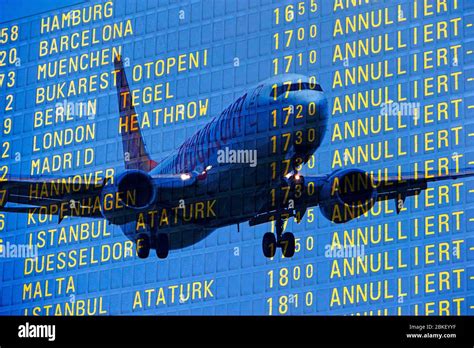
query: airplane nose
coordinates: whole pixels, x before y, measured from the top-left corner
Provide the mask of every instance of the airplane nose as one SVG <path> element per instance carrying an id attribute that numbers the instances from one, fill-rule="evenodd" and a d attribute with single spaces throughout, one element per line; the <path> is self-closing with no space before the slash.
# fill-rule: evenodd
<path id="1" fill-rule="evenodd" d="M 305 123 L 309 125 L 317 123 L 321 125 L 326 125 L 328 121 L 328 105 L 326 97 L 323 91 L 302 91 L 298 96 L 297 109 L 301 104 L 302 108 L 301 112 L 305 117 L 295 118 L 301 120 Z"/>

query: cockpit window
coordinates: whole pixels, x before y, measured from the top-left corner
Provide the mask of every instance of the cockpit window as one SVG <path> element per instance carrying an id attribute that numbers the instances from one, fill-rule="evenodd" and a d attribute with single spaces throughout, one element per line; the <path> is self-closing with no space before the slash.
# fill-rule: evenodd
<path id="1" fill-rule="evenodd" d="M 290 85 L 288 84 L 284 84 L 278 87 L 276 91 L 276 96 L 275 93 L 275 89 L 273 88 L 270 96 L 277 98 L 284 93 L 292 91 L 310 90 L 321 91 L 322 93 L 322 89 L 320 85 L 318 84 L 311 83 L 307 82 L 303 82 L 301 83 L 294 83 Z"/>

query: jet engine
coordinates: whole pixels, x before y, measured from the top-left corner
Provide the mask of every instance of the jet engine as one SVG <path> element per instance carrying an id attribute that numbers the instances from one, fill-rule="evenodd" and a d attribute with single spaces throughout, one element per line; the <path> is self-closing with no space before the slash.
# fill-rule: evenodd
<path id="1" fill-rule="evenodd" d="M 119 176 L 113 185 L 106 185 L 102 191 L 100 199 L 102 215 L 112 223 L 121 224 L 128 222 L 133 221 L 138 213 L 145 212 L 151 208 L 155 202 L 156 194 L 156 190 L 152 178 L 146 172 L 138 170 L 128 170 Z"/>
<path id="2" fill-rule="evenodd" d="M 357 169 L 347 169 L 334 172 L 322 186 L 319 195 L 319 203 L 322 214 L 328 219 L 336 223 L 344 223 L 360 216 L 369 211 L 374 205 L 376 197 L 376 188 L 370 175 L 365 171 Z"/>

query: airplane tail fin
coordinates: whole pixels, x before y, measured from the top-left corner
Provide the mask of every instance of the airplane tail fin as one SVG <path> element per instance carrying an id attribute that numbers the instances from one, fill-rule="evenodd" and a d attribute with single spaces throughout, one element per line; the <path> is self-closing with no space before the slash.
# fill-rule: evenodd
<path id="1" fill-rule="evenodd" d="M 133 104 L 129 86 L 126 76 L 121 56 L 116 56 L 114 62 L 116 73 L 116 82 L 120 115 L 119 126 L 122 138 L 125 168 L 142 170 L 148 172 L 157 166 L 158 163 L 151 159 L 146 149 L 141 133 L 138 118 Z"/>

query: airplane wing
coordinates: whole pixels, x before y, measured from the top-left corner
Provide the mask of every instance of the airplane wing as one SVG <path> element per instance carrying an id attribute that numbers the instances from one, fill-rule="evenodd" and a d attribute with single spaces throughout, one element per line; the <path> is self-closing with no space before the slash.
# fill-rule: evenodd
<path id="1" fill-rule="evenodd" d="M 474 176 L 474 169 L 468 168 L 452 174 L 448 173 L 441 175 L 434 175 L 426 176 L 421 173 L 416 173 L 406 174 L 399 176 L 392 176 L 375 183 L 377 195 L 383 200 L 392 199 L 404 201 L 407 196 L 417 195 L 428 187 L 428 183 L 433 182 L 466 178 Z M 396 211 L 399 212 L 398 206 Z"/>
<path id="2" fill-rule="evenodd" d="M 6 180 L 0 181 L 0 211 L 23 213 L 29 213 L 33 207 L 43 207 L 48 214 L 55 215 L 59 215 L 65 208 L 70 207 L 85 201 L 92 197 L 97 197 L 108 180 L 103 180 L 98 183 L 78 183 L 66 178 L 19 178 L 7 177 Z M 95 216 L 85 212 L 79 213 L 78 216 L 91 217 Z M 10 202 L 15 206 L 5 206 Z"/>
<path id="3" fill-rule="evenodd" d="M 39 179 L 31 178 L 10 178 L 0 182 L 0 190 L 3 194 L 0 198 L 0 206 L 7 202 L 31 205 L 41 205 L 47 202 L 56 202 L 73 197 L 79 198 L 79 197 L 101 189 L 103 185 L 102 183 L 97 184 L 91 183 L 88 184 L 68 182 L 67 178 L 43 178 Z"/>
<path id="4" fill-rule="evenodd" d="M 283 208 L 276 210 L 264 212 L 256 216 L 249 221 L 249 225 L 252 226 L 274 220 L 281 216 L 285 218 L 296 217 L 299 222 L 307 208 L 311 207 L 320 206 L 322 210 L 328 207 L 332 207 L 338 204 L 344 204 L 340 199 L 337 190 L 334 191 L 333 186 L 335 178 L 341 179 L 344 173 L 351 173 L 350 169 L 346 171 L 342 170 L 338 170 L 330 174 L 320 175 L 305 175 L 302 183 L 294 182 L 293 184 L 288 180 L 287 184 L 291 189 L 290 194 L 281 194 L 286 197 Z M 442 175 L 431 175 L 427 176 L 418 172 L 384 177 L 380 180 L 372 178 L 370 185 L 370 196 L 365 196 L 363 192 L 352 192 L 351 198 L 354 202 L 358 200 L 358 195 L 365 198 L 370 197 L 374 202 L 395 199 L 397 214 L 400 213 L 406 198 L 420 194 L 423 190 L 427 189 L 429 183 L 434 182 L 467 178 L 474 176 L 474 169 L 468 168 L 454 173 L 446 173 Z M 288 207 L 288 201 L 294 198 L 296 202 L 293 207 Z M 304 193 L 299 195 L 299 199 L 295 199 L 297 192 Z M 363 171 L 358 170 L 357 173 L 367 174 Z"/>
<path id="5" fill-rule="evenodd" d="M 375 190 L 376 198 L 378 200 L 398 199 L 400 198 L 404 201 L 406 197 L 417 195 L 428 187 L 428 183 L 433 182 L 449 180 L 454 180 L 474 176 L 474 169 L 468 168 L 454 173 L 448 173 L 440 175 L 433 175 L 425 176 L 422 172 L 408 173 L 384 177 L 380 180 L 375 179 L 374 177 L 372 185 Z M 317 177 L 315 184 L 321 185 L 321 177 Z M 304 177 L 307 182 L 307 178 L 311 181 L 311 177 Z"/>
<path id="6" fill-rule="evenodd" d="M 64 216 L 69 216 L 70 210 L 74 208 L 74 216 L 81 217 L 102 217 L 99 209 L 85 209 L 99 200 L 103 188 L 108 182 L 107 178 L 97 182 L 82 183 L 74 182 L 67 177 L 51 178 L 32 178 L 8 177 L 0 182 L 0 211 L 16 213 L 29 213 L 33 208 L 43 207 L 45 213 L 53 215 L 60 215 L 59 223 Z M 169 190 L 187 187 L 194 185 L 199 178 L 199 173 L 184 174 L 154 174 L 150 176 L 155 186 L 161 190 Z"/>

